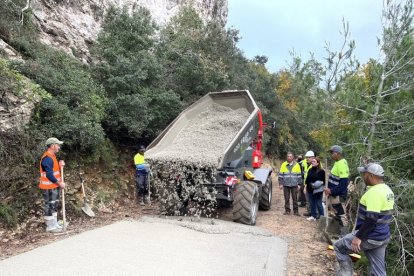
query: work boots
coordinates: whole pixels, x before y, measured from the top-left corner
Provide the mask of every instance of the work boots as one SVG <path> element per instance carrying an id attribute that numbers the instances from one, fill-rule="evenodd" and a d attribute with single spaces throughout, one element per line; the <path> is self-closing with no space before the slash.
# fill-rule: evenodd
<path id="1" fill-rule="evenodd" d="M 144 196 L 141 196 L 139 201 L 139 205 L 142 206 L 144 206 L 145 205 L 144 200 Z"/>
<path id="2" fill-rule="evenodd" d="M 46 216 L 44 217 L 46 226 L 46 232 L 57 233 L 62 232 L 62 227 L 59 226 L 56 221 L 54 216 Z"/>
<path id="3" fill-rule="evenodd" d="M 57 213 L 52 213 L 53 217 L 54 217 L 54 221 L 56 225 L 56 227 L 61 229 L 66 228 L 68 228 L 66 227 L 70 224 L 69 223 L 67 220 L 65 223 L 65 227 L 63 227 L 63 220 L 57 220 Z"/>
<path id="4" fill-rule="evenodd" d="M 336 276 L 353 276 L 353 269 L 352 262 L 344 261 L 340 262 L 338 262 L 339 266 L 339 267 L 336 272 Z"/>

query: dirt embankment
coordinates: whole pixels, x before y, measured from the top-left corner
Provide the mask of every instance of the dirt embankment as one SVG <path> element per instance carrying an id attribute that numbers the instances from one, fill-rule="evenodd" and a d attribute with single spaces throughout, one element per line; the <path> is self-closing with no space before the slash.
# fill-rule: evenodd
<path id="1" fill-rule="evenodd" d="M 275 176 L 273 176 L 273 193 L 272 206 L 269 211 L 262 211 L 258 212 L 257 226 L 269 230 L 276 236 L 283 238 L 289 243 L 289 247 L 287 259 L 287 275 L 291 276 L 296 275 L 334 275 L 334 268 L 335 258 L 332 252 L 328 251 L 326 242 L 322 240 L 320 233 L 318 233 L 316 222 L 308 222 L 304 216 L 288 216 L 282 215 L 284 210 L 284 202 L 282 192 L 278 189 L 278 185 Z M 109 224 L 127 217 L 130 218 L 138 219 L 145 215 L 157 215 L 159 211 L 158 202 L 153 202 L 151 206 L 147 206 L 141 207 L 136 204 L 131 195 L 131 199 L 112 213 L 98 212 L 96 218 L 89 218 L 85 216 L 78 218 L 69 218 L 70 224 L 66 233 L 61 235 L 56 235 L 45 233 L 43 224 L 40 222 L 31 225 L 30 230 L 25 232 L 0 230 L 0 259 L 4 259 L 33 249 L 40 246 L 86 231 Z M 226 209 L 219 209 L 219 219 L 227 220 L 231 220 L 231 208 Z M 300 213 L 304 213 L 306 209 L 300 207 Z"/>

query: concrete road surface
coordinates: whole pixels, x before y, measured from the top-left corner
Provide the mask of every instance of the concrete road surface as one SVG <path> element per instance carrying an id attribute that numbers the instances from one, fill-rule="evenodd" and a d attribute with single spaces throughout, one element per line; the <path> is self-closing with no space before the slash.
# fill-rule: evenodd
<path id="1" fill-rule="evenodd" d="M 195 221 L 174 217 L 167 218 L 145 217 L 139 221 L 127 220 L 76 235 L 10 258 L 0 262 L 0 276 L 17 275 L 74 275 L 181 275 L 284 275 L 286 266 L 287 244 L 284 240 L 273 236 L 268 232 L 258 227 L 243 225 L 219 220 L 203 219 Z"/>

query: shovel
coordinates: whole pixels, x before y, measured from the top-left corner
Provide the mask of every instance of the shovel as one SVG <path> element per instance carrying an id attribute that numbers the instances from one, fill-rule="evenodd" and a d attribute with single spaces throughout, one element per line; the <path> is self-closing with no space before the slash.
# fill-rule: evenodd
<path id="1" fill-rule="evenodd" d="M 81 175 L 81 173 L 79 173 L 79 178 L 80 176 L 82 190 L 83 196 L 83 207 L 81 208 L 84 213 L 90 217 L 95 217 L 95 213 L 92 210 L 88 204 L 86 200 L 86 196 L 84 186 L 84 181 Z"/>
<path id="2" fill-rule="evenodd" d="M 64 188 L 60 190 L 62 191 L 62 212 L 63 226 L 63 231 L 66 231 L 66 226 L 67 226 L 66 222 L 66 218 L 65 203 L 65 192 Z M 63 183 L 64 181 L 63 166 L 61 166 L 61 177 Z"/>
<path id="3" fill-rule="evenodd" d="M 331 238 L 328 232 L 327 231 L 330 220 L 332 220 L 332 218 L 329 218 L 328 209 L 328 196 L 324 193 L 325 200 L 324 213 L 324 217 L 321 217 L 321 219 L 325 220 L 325 228 L 324 226 L 323 234 L 326 239 L 328 243 L 328 244 L 332 245 L 333 243 Z M 327 160 L 325 158 L 325 188 L 328 188 L 329 172 L 327 164 Z"/>

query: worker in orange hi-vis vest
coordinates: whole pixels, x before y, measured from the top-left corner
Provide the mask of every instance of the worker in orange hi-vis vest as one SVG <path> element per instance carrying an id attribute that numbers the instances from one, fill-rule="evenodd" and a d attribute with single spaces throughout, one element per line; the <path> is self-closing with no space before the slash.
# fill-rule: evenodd
<path id="1" fill-rule="evenodd" d="M 40 164 L 40 172 L 39 187 L 42 191 L 44 199 L 44 216 L 47 232 L 57 233 L 62 231 L 62 226 L 59 225 L 57 221 L 57 206 L 58 206 L 60 190 L 65 188 L 65 183 L 63 182 L 60 170 L 66 163 L 62 160 L 58 161 L 56 157 L 56 153 L 59 152 L 61 145 L 64 143 L 56 138 L 50 138 L 45 142 L 46 150 L 41 157 Z"/>

